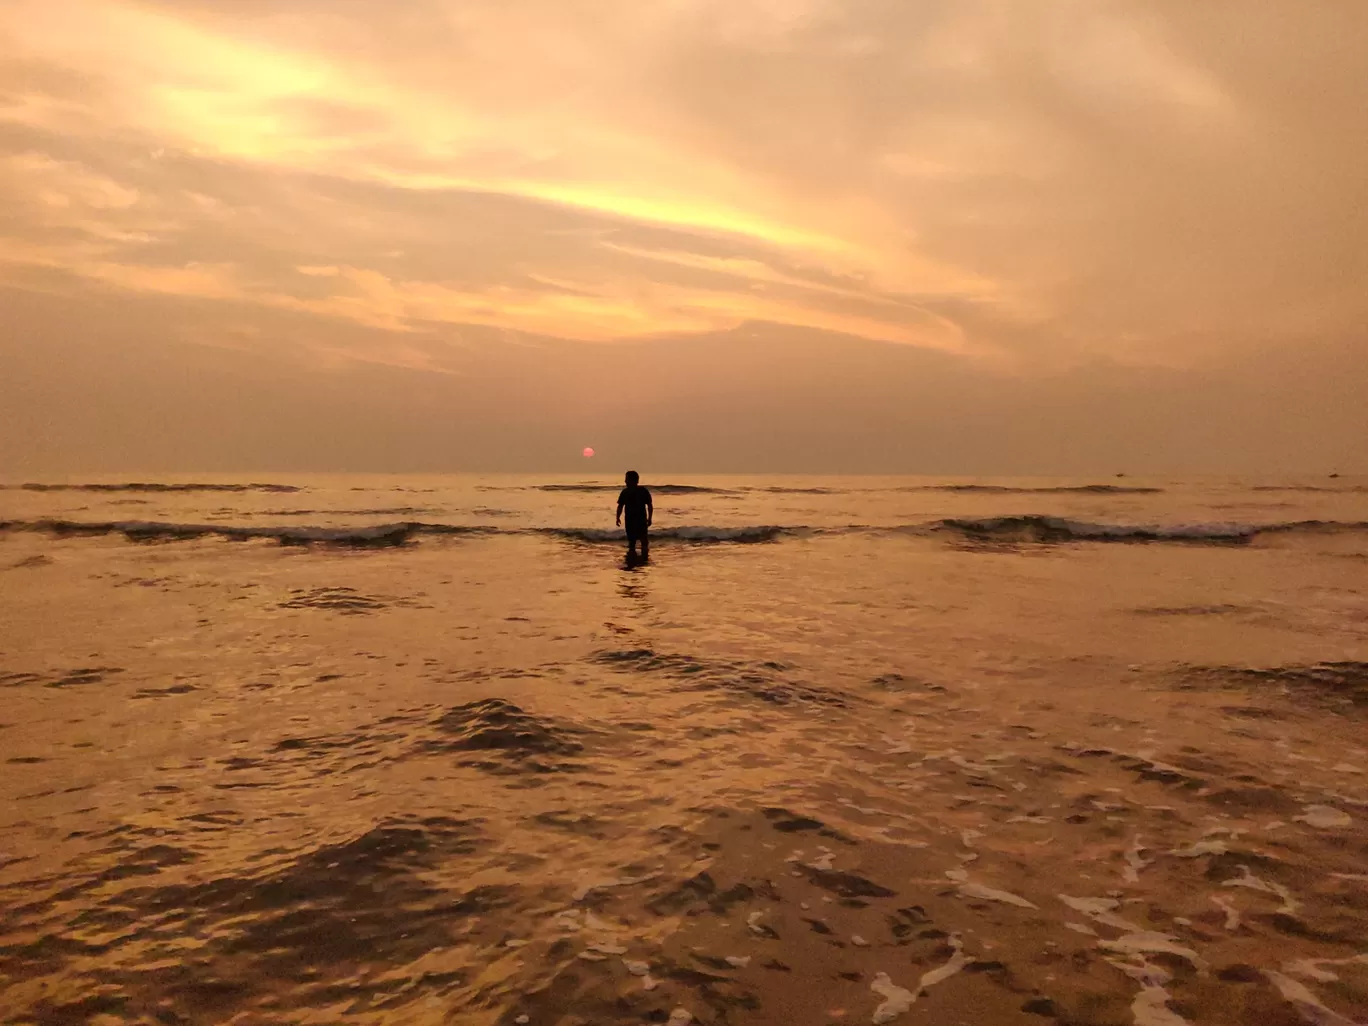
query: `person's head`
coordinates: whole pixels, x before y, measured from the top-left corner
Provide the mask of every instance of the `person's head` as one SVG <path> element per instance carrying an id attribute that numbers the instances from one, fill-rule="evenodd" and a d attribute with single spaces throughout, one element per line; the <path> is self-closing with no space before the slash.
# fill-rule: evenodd
<path id="1" fill-rule="evenodd" d="M 631 470 L 625 473 L 625 483 L 629 486 L 634 486 L 638 484 L 639 480 L 639 475 L 635 470 Z"/>

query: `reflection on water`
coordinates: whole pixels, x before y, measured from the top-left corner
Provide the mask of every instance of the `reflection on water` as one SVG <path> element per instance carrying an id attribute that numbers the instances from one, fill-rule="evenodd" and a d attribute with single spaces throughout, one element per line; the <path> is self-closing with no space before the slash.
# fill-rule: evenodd
<path id="1" fill-rule="evenodd" d="M 924 535 L 820 535 L 752 546 L 660 546 L 651 565 L 627 567 L 617 549 L 534 535 L 433 537 L 362 551 L 204 538 L 140 546 L 112 536 L 0 535 L 0 761 L 0 1021 L 22 1023 L 416 1022 L 529 1023 L 751 1022 L 1331 1023 L 1368 1016 L 1368 877 L 1363 866 L 1368 768 L 1361 718 L 1368 701 L 1368 611 L 1353 537 L 1310 535 L 1272 545 L 1059 545 L 1043 538 L 999 539 L 971 553 Z M 825 501 L 831 485 L 789 480 L 765 500 Z M 1156 495 L 1071 493 L 1067 502 L 1153 502 Z M 272 494 L 212 491 L 211 503 Z"/>

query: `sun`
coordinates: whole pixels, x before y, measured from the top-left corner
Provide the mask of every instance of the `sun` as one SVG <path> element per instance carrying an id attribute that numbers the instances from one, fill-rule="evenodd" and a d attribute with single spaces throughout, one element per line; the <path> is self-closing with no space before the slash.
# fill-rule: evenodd
<path id="1" fill-rule="evenodd" d="M 595 454 L 595 450 L 591 447 L 585 447 L 582 451 L 582 456 L 585 458 L 592 458 Z"/>

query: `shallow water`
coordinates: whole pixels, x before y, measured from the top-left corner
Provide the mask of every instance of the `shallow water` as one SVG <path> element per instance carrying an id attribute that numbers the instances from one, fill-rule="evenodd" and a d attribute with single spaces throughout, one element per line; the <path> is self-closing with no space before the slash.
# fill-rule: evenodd
<path id="1" fill-rule="evenodd" d="M 617 485 L 538 478 L 312 478 L 155 482 L 220 488 L 0 490 L 0 795 L 0 1018 L 7 1022 L 663 1022 L 683 1008 L 698 1022 L 1248 1023 L 1341 1022 L 1368 1017 L 1367 741 L 1368 661 L 1368 482 L 1354 481 L 937 481 L 913 479 L 674 478 L 656 485 L 657 539 L 650 565 L 625 567 L 610 523 Z"/>

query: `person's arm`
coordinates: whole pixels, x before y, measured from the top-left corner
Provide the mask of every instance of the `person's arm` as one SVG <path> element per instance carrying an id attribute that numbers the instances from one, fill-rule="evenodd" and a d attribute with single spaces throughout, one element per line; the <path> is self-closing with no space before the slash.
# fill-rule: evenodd
<path id="1" fill-rule="evenodd" d="M 616 526 L 621 526 L 621 522 L 624 505 L 623 496 L 620 494 L 617 506 L 615 522 Z"/>
<path id="2" fill-rule="evenodd" d="M 653 519 L 653 502 L 649 491 L 646 492 L 646 506 L 647 518 L 646 520 L 647 526 L 651 526 Z"/>

